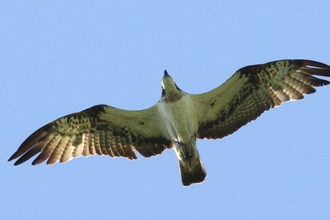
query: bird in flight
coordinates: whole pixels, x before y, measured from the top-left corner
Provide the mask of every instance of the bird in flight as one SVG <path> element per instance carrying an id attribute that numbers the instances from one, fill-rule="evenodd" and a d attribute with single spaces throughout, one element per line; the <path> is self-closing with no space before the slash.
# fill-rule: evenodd
<path id="1" fill-rule="evenodd" d="M 136 151 L 146 158 L 160 154 L 165 150 L 173 147 L 178 159 L 182 182 L 184 186 L 203 182 L 207 176 L 196 146 L 196 139 L 215 139 L 222 138 L 233 133 L 249 122 L 254 120 L 264 112 L 281 104 L 286 101 L 303 99 L 304 95 L 316 92 L 314 87 L 328 85 L 329 81 L 318 78 L 313 75 L 330 77 L 330 66 L 319 62 L 308 60 L 280 60 L 258 65 L 253 65 L 244 67 L 235 72 L 232 77 L 218 87 L 208 92 L 200 94 L 190 94 L 183 91 L 176 85 L 172 77 L 165 71 L 161 83 L 162 90 L 161 99 L 152 107 L 139 111 L 124 110 L 105 105 L 97 105 L 77 113 L 69 114 L 41 127 L 26 139 L 8 161 L 18 158 L 14 165 L 19 165 L 37 154 L 39 155 L 33 160 L 32 165 L 40 164 L 46 160 L 48 165 L 58 162 L 63 163 L 80 156 L 99 155 L 107 155 L 111 157 L 125 157 L 131 160 L 137 159 Z"/>

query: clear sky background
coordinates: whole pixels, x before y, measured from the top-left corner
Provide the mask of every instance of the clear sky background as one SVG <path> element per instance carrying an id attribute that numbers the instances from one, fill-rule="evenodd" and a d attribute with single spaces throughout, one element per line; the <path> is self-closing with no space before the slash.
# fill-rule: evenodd
<path id="1" fill-rule="evenodd" d="M 285 58 L 312 59 L 330 64 L 330 1 L 275 0 L 271 1 L 183 1 L 98 1 L 0 1 L 0 101 L 1 105 L 0 204 L 0 219 L 216 219 L 330 219 L 330 138 L 329 134 L 330 114 L 330 86 L 317 89 L 316 93 L 308 96 L 302 101 L 286 103 L 281 107 L 266 113 L 231 136 L 215 141 L 199 140 L 197 144 L 208 175 L 204 183 L 186 188 L 182 186 L 176 157 L 173 149 L 147 160 L 138 154 L 140 160 L 130 161 L 126 159 L 95 156 L 75 159 L 64 164 L 30 166 L 32 160 L 16 167 L 6 161 L 19 146 L 33 131 L 61 116 L 82 110 L 97 104 L 106 104 L 125 109 L 141 109 L 149 107 L 158 101 L 161 95 L 160 82 L 165 68 L 180 88 L 188 93 L 199 93 L 209 91 L 222 83 L 241 67 Z"/>

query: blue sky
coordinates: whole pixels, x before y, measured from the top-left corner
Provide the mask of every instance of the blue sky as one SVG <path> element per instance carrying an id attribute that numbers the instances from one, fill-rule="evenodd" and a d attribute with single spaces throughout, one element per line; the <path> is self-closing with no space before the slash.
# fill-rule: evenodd
<path id="1" fill-rule="evenodd" d="M 330 64 L 330 28 L 329 1 L 276 1 L 194 1 L 186 2 L 168 1 L 161 3 L 153 1 L 58 1 L 35 1 L 28 3 L 24 1 L 1 1 L 0 6 L 0 101 L 2 106 L 0 116 L 2 128 L 0 133 L 2 150 L 0 157 L 1 176 L 0 185 L 0 219 L 202 219 L 330 219 L 330 140 L 329 131 L 330 87 L 319 88 L 315 94 L 308 96 L 302 101 L 286 103 L 281 107 L 266 113 L 234 134 L 221 140 L 196 142 L 208 176 L 204 183 L 186 188 L 182 186 L 176 157 L 172 149 L 148 160 L 139 155 L 139 160 L 133 162 L 123 158 L 95 157 L 79 158 L 64 164 L 30 166 L 31 161 L 16 167 L 6 161 L 27 136 L 43 125 L 61 116 L 84 109 L 97 104 L 106 104 L 125 109 L 143 109 L 155 104 L 160 98 L 160 82 L 165 68 L 182 90 L 191 93 L 206 92 L 221 84 L 241 67 L 286 58 L 312 59 Z"/>

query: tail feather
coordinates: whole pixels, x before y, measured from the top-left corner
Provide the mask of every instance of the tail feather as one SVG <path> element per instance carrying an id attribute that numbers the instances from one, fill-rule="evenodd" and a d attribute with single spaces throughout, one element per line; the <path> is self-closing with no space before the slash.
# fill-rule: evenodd
<path id="1" fill-rule="evenodd" d="M 181 173 L 182 184 L 185 186 L 188 186 L 195 183 L 200 183 L 204 181 L 207 175 L 203 165 L 202 162 L 199 157 L 194 157 L 187 159 L 179 160 L 179 164 Z"/>

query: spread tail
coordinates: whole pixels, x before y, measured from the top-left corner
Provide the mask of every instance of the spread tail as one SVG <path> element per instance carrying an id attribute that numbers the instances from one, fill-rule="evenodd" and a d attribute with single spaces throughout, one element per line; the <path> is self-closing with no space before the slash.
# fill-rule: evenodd
<path id="1" fill-rule="evenodd" d="M 203 182 L 205 180 L 206 176 L 207 175 L 199 155 L 198 151 L 196 147 L 196 139 L 193 135 L 189 142 L 181 143 L 183 142 L 178 142 L 174 143 L 174 149 L 176 153 L 179 163 L 180 171 L 181 175 L 182 183 L 184 186 L 188 186 L 192 184 L 199 183 Z"/>
<path id="2" fill-rule="evenodd" d="M 184 186 L 188 186 L 195 183 L 199 183 L 203 182 L 206 177 L 206 173 L 204 168 L 202 162 L 199 157 L 194 157 L 190 158 L 179 160 L 179 164 L 180 168 L 182 182 Z"/>

